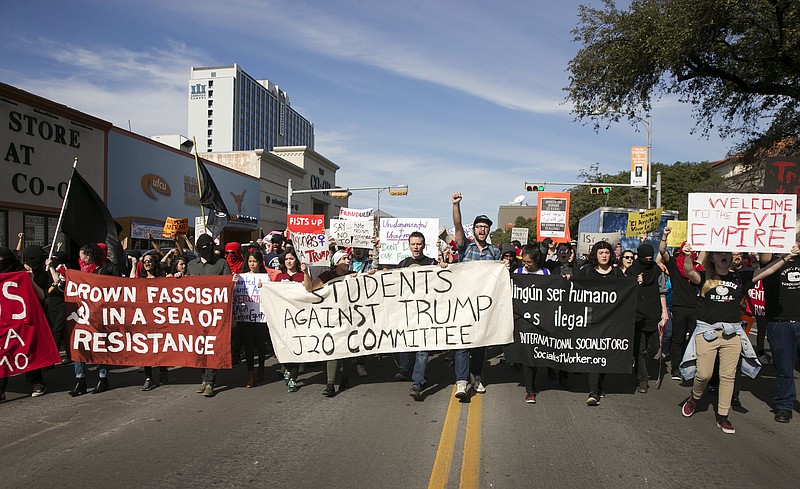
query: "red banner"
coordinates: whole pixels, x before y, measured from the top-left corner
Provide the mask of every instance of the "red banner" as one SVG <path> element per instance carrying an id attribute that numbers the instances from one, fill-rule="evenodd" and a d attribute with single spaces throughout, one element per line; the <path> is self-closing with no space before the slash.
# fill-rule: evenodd
<path id="1" fill-rule="evenodd" d="M 52 336 L 47 320 L 36 295 L 27 272 L 0 273 L 0 378 L 11 376 L 60 363 L 60 355 Z"/>
<path id="2" fill-rule="evenodd" d="M 72 360 L 109 365 L 140 366 L 179 366 L 216 369 L 231 368 L 231 303 L 233 284 L 231 276 L 186 276 L 181 278 L 129 279 L 90 274 L 69 270 L 64 299 L 73 306 L 68 308 L 67 325 L 69 333 L 69 345 Z"/>

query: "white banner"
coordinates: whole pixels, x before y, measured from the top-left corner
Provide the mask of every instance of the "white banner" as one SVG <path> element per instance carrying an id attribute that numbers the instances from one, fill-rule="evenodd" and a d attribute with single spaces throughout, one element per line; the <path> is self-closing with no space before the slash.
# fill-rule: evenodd
<path id="1" fill-rule="evenodd" d="M 687 240 L 694 250 L 788 253 L 795 242 L 795 232 L 797 205 L 797 196 L 793 194 L 734 194 L 712 193 L 690 193 L 688 197 L 688 215 Z"/>
<path id="2" fill-rule="evenodd" d="M 247 322 L 262 323 L 266 321 L 264 314 L 261 309 L 261 300 L 260 289 L 264 283 L 270 282 L 270 278 L 268 274 L 258 274 L 244 273 L 238 275 L 238 279 L 234 286 L 233 293 L 233 316 L 236 321 Z"/>
<path id="3" fill-rule="evenodd" d="M 407 351 L 448 350 L 512 343 L 513 339 L 513 315 L 510 283 L 507 270 L 500 261 L 475 261 L 442 268 L 435 266 L 416 267 L 382 271 L 371 275 L 366 274 L 350 275 L 340 280 L 331 282 L 310 294 L 300 283 L 263 283 L 261 290 L 261 301 L 278 361 L 282 363 L 315 362 L 378 353 L 385 354 Z"/>
<path id="4" fill-rule="evenodd" d="M 352 218 L 344 219 L 338 219 L 332 218 L 330 221 L 330 236 L 339 246 L 362 248 L 373 248 L 372 240 L 374 225 L 372 219 L 356 219 Z"/>
<path id="5" fill-rule="evenodd" d="M 372 219 L 373 215 L 373 208 L 362 209 L 340 208 L 339 217 L 343 219 L 358 218 L 368 218 Z"/>
<path id="6" fill-rule="evenodd" d="M 429 257 L 438 258 L 437 242 L 439 230 L 439 220 L 434 218 L 380 218 L 380 247 L 379 264 L 384 265 L 397 264 L 411 254 L 408 245 L 408 236 L 415 231 L 420 231 L 425 237 L 425 247 L 424 254 Z"/>
<path id="7" fill-rule="evenodd" d="M 614 232 L 612 233 L 581 233 L 578 242 L 578 248 L 577 252 L 580 254 L 589 254 L 591 247 L 599 241 L 605 241 L 610 243 L 613 245 L 620 241 L 620 232 Z"/>

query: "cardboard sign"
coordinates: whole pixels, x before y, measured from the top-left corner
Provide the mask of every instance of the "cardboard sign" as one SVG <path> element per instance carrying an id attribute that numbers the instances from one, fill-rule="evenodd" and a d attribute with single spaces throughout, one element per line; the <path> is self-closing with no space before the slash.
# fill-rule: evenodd
<path id="1" fill-rule="evenodd" d="M 569 242 L 569 212 L 570 194 L 565 192 L 538 192 L 537 219 L 537 238 L 540 240 L 549 237 L 555 242 Z"/>
<path id="2" fill-rule="evenodd" d="M 620 241 L 620 235 L 617 231 L 612 233 L 581 233 L 578 242 L 578 248 L 577 252 L 580 254 L 589 254 L 592 246 L 599 241 L 603 241 L 611 243 L 613 245 Z"/>
<path id="3" fill-rule="evenodd" d="M 428 218 L 380 218 L 380 247 L 379 264 L 397 264 L 411 254 L 408 244 L 408 236 L 415 231 L 420 231 L 425 237 L 425 244 L 424 254 L 429 257 L 435 258 L 439 255 L 436 246 L 439 229 L 439 220 Z"/>
<path id="4" fill-rule="evenodd" d="M 510 283 L 507 270 L 500 261 L 476 261 L 445 268 L 427 266 L 381 271 L 373 275 L 365 274 L 352 275 L 330 283 L 310 294 L 300 283 L 267 283 L 262 288 L 262 309 L 265 313 L 276 355 L 280 363 L 315 362 L 371 354 L 426 350 L 449 350 L 511 343 L 513 324 Z"/>
<path id="5" fill-rule="evenodd" d="M 694 250 L 788 253 L 795 242 L 795 232 L 797 205 L 797 196 L 793 194 L 733 194 L 711 193 L 691 193 L 688 202 L 688 222 L 687 239 Z"/>
<path id="6" fill-rule="evenodd" d="M 330 266 L 330 252 L 324 226 L 324 215 L 296 215 L 292 214 L 287 216 L 287 228 L 289 231 L 300 261 L 309 265 L 322 266 Z"/>
<path id="7" fill-rule="evenodd" d="M 528 244 L 529 230 L 528 228 L 512 228 L 511 239 L 512 242 L 517 240 L 524 245 Z"/>
<path id="8" fill-rule="evenodd" d="M 233 316 L 236 321 L 255 323 L 264 323 L 266 320 L 261 310 L 260 303 L 261 299 L 260 294 L 260 289 L 264 283 L 270 282 L 273 276 L 281 272 L 277 270 L 272 270 L 277 273 L 271 275 L 268 273 L 261 274 L 245 273 L 239 274 L 233 289 Z"/>
<path id="9" fill-rule="evenodd" d="M 340 246 L 360 248 L 373 248 L 372 242 L 374 225 L 372 219 L 362 219 L 348 218 L 350 219 L 330 219 L 330 236 Z"/>
<path id="10" fill-rule="evenodd" d="M 29 371 L 60 364 L 61 358 L 40 303 L 35 293 L 28 272 L 0 273 L 0 378 L 12 376 Z"/>
<path id="11" fill-rule="evenodd" d="M 179 366 L 203 368 L 231 368 L 231 301 L 233 285 L 230 276 L 186 276 L 181 278 L 133 279 L 91 274 L 68 269 L 66 287 L 68 346 L 72 360 L 97 364 L 135 366 Z"/>
<path id="12" fill-rule="evenodd" d="M 679 220 L 671 220 L 667 222 L 667 226 L 671 227 L 671 231 L 667 238 L 667 246 L 672 247 L 680 247 L 683 242 L 687 240 L 687 221 Z"/>
<path id="13" fill-rule="evenodd" d="M 644 212 L 632 212 L 628 213 L 628 221 L 626 231 L 626 237 L 633 238 L 657 230 L 661 221 L 662 208 L 645 210 Z"/>
<path id="14" fill-rule="evenodd" d="M 188 232 L 188 218 L 175 218 L 167 217 L 163 228 L 162 235 L 163 237 L 168 238 L 179 235 L 186 235 Z"/>
<path id="15" fill-rule="evenodd" d="M 362 209 L 340 208 L 339 217 L 343 219 L 358 218 L 368 218 L 372 219 L 373 215 L 373 208 Z"/>

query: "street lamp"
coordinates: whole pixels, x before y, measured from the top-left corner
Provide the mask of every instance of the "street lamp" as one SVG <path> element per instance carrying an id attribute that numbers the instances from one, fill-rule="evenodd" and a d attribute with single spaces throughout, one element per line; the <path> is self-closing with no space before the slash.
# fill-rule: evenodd
<path id="1" fill-rule="evenodd" d="M 408 191 L 408 185 L 396 185 L 392 186 L 382 187 L 377 190 L 377 203 L 376 214 L 380 209 L 380 195 L 384 190 L 388 190 L 391 196 L 403 196 L 407 195 Z"/>
<path id="2" fill-rule="evenodd" d="M 408 194 L 408 184 L 384 186 L 358 187 L 338 187 L 330 189 L 315 189 L 293 190 L 292 185 L 292 180 L 288 178 L 287 187 L 288 194 L 287 209 L 287 215 L 292 214 L 292 196 L 295 194 L 320 193 L 326 193 L 330 196 L 336 198 L 348 198 L 352 193 L 352 191 L 373 190 L 378 190 L 378 208 L 381 190 L 389 190 L 389 194 L 393 196 L 403 196 Z"/>

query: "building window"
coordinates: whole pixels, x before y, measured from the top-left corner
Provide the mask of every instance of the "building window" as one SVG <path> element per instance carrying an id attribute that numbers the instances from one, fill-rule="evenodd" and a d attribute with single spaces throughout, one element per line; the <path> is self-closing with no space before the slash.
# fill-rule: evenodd
<path id="1" fill-rule="evenodd" d="M 212 139 L 208 139 L 207 142 L 207 146 L 210 148 L 212 144 Z M 210 149 L 209 150 L 210 152 Z"/>
<path id="2" fill-rule="evenodd" d="M 212 135 L 213 130 L 212 129 L 208 129 L 207 134 L 208 137 L 211 137 Z"/>
<path id="3" fill-rule="evenodd" d="M 208 110 L 208 117 L 213 117 L 213 110 Z"/>
<path id="4" fill-rule="evenodd" d="M 47 227 L 48 223 L 48 217 L 49 216 L 25 213 L 23 215 L 25 238 L 26 236 L 26 245 L 31 245 L 46 246 L 49 235 Z M 55 231 L 55 226 L 53 226 L 53 231 Z"/>
<path id="5" fill-rule="evenodd" d="M 213 82 L 214 84 L 213 80 L 209 80 L 208 82 L 208 86 L 209 88 L 213 87 Z"/>
<path id="6" fill-rule="evenodd" d="M 213 125 L 213 119 L 208 119 L 208 127 L 212 127 Z"/>
<path id="7" fill-rule="evenodd" d="M 0 246 L 10 247 L 8 236 L 8 211 L 2 210 L 0 213 Z"/>
<path id="8" fill-rule="evenodd" d="M 213 90 L 208 90 L 208 97 L 213 97 Z M 211 83 L 210 81 L 209 83 Z"/>
<path id="9" fill-rule="evenodd" d="M 211 72 L 210 76 L 213 78 L 214 77 L 216 77 L 216 72 Z"/>
<path id="10" fill-rule="evenodd" d="M 212 108 L 213 106 L 213 102 L 212 100 L 208 100 L 208 108 Z"/>

